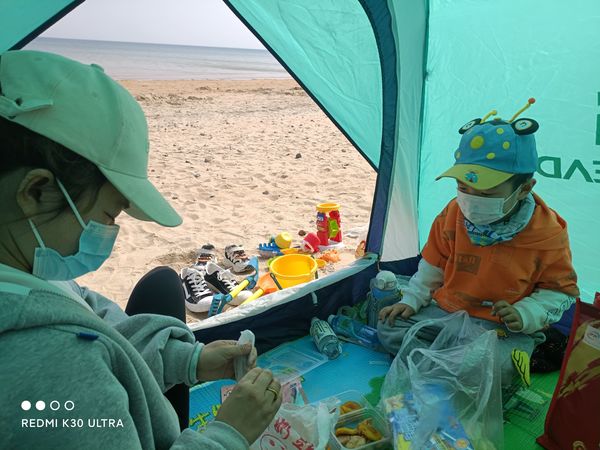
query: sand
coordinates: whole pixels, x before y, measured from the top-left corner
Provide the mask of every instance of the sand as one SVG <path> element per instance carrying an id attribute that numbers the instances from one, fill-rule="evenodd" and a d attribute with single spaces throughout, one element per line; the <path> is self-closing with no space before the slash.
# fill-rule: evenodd
<path id="1" fill-rule="evenodd" d="M 165 228 L 153 223 L 137 221 L 122 213 L 117 222 L 122 228 L 112 256 L 97 272 L 81 277 L 78 281 L 124 306 L 137 280 L 154 267 L 164 264 L 178 271 L 194 262 L 196 249 L 205 243 L 213 243 L 222 257 L 225 245 L 242 244 L 249 255 L 256 254 L 257 245 L 283 230 L 291 233 L 295 245 L 300 244 L 299 230 L 315 231 L 316 203 L 335 202 L 341 204 L 342 231 L 364 231 L 368 225 L 375 185 L 376 173 L 313 101 L 292 79 L 286 80 L 207 81 L 122 81 L 123 85 L 137 98 L 147 115 L 150 137 L 149 178 L 184 218 L 183 224 L 175 228 Z M 335 268 L 353 261 L 355 249 L 361 236 L 355 237 L 344 236 L 345 249 L 341 251 L 342 261 Z M 202 319 L 202 315 L 188 313 L 188 322 Z"/>

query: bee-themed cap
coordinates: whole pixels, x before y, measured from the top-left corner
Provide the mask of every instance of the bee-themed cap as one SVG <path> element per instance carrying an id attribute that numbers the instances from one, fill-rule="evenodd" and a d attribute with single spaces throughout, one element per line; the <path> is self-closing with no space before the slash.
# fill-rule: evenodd
<path id="1" fill-rule="evenodd" d="M 473 119 L 460 128 L 459 132 L 462 136 L 459 146 L 454 153 L 455 165 L 436 178 L 436 181 L 443 177 L 452 177 L 478 190 L 485 190 L 498 186 L 516 174 L 534 173 L 537 169 L 537 163 L 538 159 L 534 134 L 540 126 L 535 120 L 527 118 L 516 119 L 522 112 L 535 103 L 535 99 L 530 98 L 525 106 L 521 109 L 507 121 L 495 117 L 490 120 L 486 119 L 497 115 L 497 111 L 493 110 L 481 119 Z"/>

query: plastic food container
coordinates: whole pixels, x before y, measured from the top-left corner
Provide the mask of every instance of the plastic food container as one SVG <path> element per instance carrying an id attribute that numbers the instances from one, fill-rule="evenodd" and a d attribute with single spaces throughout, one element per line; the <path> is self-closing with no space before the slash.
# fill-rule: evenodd
<path id="1" fill-rule="evenodd" d="M 317 352 L 307 351 L 301 351 L 286 346 L 282 346 L 264 354 L 259 357 L 258 362 L 259 367 L 271 370 L 275 378 L 283 385 L 303 375 L 313 369 L 328 361 L 327 357 Z"/>
<path id="2" fill-rule="evenodd" d="M 391 448 L 391 434 L 386 420 L 380 413 L 370 406 L 339 416 L 340 417 L 331 436 L 329 444 L 332 450 L 344 450 L 348 448 L 343 445 L 335 434 L 335 430 L 342 427 L 356 428 L 360 422 L 370 419 L 373 426 L 382 434 L 383 438 L 378 441 L 370 442 L 358 447 L 354 447 L 355 449 L 366 450 L 382 450 Z"/>
<path id="3" fill-rule="evenodd" d="M 335 405 L 335 407 L 339 408 L 347 402 L 355 402 L 359 404 L 361 409 L 372 408 L 371 404 L 368 401 L 359 391 L 353 390 L 348 390 L 327 398 L 320 401 L 330 405 Z M 343 415 L 340 410 L 340 416 Z"/>

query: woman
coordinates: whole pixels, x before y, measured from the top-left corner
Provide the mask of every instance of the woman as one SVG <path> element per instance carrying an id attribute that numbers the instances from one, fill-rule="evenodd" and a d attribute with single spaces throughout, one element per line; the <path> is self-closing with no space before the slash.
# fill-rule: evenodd
<path id="1" fill-rule="evenodd" d="M 174 271 L 162 267 L 146 275 L 134 289 L 125 313 L 103 296 L 79 287 L 72 279 L 95 270 L 110 256 L 118 231 L 115 220 L 122 210 L 141 220 L 150 220 L 169 227 L 182 223 L 178 215 L 147 179 L 148 132 L 143 112 L 131 95 L 94 65 L 84 65 L 51 53 L 15 50 L 0 55 L 0 387 L 0 438 L 3 448 L 41 448 L 164 449 L 169 448 L 246 449 L 270 423 L 280 404 L 280 386 L 270 372 L 255 368 L 247 372 L 221 407 L 216 421 L 208 425 L 203 433 L 179 427 L 177 413 L 162 393 L 167 391 L 175 408 L 182 410 L 180 424 L 187 423 L 187 397 L 178 385 L 233 376 L 233 358 L 256 359 L 256 349 L 236 346 L 234 342 L 220 341 L 202 346 L 180 319 L 186 319 L 181 286 Z"/>

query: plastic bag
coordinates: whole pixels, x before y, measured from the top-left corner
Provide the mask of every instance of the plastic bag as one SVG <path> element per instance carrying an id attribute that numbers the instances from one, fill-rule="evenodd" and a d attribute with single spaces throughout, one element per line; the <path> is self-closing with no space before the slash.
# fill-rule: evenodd
<path id="1" fill-rule="evenodd" d="M 339 415 L 338 408 L 333 408 L 333 413 L 327 403 L 322 403 L 300 406 L 287 403 L 283 404 L 271 423 L 263 433 L 251 446 L 250 450 L 324 450 L 327 446 L 331 434 Z"/>
<path id="2" fill-rule="evenodd" d="M 233 363 L 234 367 L 235 379 L 238 381 L 245 376 L 249 369 L 249 360 L 251 356 L 251 352 L 248 356 L 239 356 L 235 358 Z M 237 342 L 237 346 L 243 346 L 249 344 L 254 348 L 255 342 L 255 336 L 252 331 L 248 330 L 243 330 Z"/>
<path id="3" fill-rule="evenodd" d="M 385 379 L 382 389 L 382 407 L 388 413 L 392 423 L 395 445 L 398 439 L 406 439 L 410 433 L 411 448 L 428 449 L 446 448 L 444 444 L 461 439 L 462 448 L 491 449 L 503 449 L 503 430 L 500 364 L 497 355 L 497 335 L 495 331 L 487 331 L 472 322 L 466 312 L 462 311 L 441 318 L 420 321 L 408 331 Z M 426 327 L 435 327 L 441 330 L 432 344 L 419 338 L 419 332 Z M 414 428 L 401 437 L 403 427 Z"/>
<path id="4" fill-rule="evenodd" d="M 588 304 L 582 303 L 578 300 L 570 336 L 558 383 L 546 418 L 544 434 L 537 440 L 544 448 L 553 450 L 572 449 L 596 449 L 600 447 L 600 309 Z"/>

